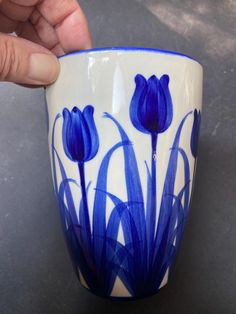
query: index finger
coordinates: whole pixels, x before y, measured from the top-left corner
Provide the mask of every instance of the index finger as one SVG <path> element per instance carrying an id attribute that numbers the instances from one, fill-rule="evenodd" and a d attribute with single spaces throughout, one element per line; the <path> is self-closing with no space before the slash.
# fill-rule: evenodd
<path id="1" fill-rule="evenodd" d="M 78 4 L 76 0 L 45 0 L 40 2 L 37 7 L 42 16 L 47 20 L 49 24 L 53 26 L 57 34 L 60 44 L 65 52 L 68 52 L 76 50 L 87 49 L 91 48 L 91 41 L 89 32 L 88 25 L 86 18 L 83 12 Z"/>

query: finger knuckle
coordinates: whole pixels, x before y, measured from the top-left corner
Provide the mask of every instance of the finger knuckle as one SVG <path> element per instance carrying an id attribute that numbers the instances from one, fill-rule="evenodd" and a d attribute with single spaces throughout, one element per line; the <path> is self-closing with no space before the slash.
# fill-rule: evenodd
<path id="1" fill-rule="evenodd" d="M 13 73 L 17 73 L 19 66 L 19 60 L 17 56 L 16 49 L 13 41 L 12 38 L 6 36 L 3 37 L 5 38 L 1 38 L 0 45 L 0 80 L 6 80 L 6 81 L 10 78 Z"/>

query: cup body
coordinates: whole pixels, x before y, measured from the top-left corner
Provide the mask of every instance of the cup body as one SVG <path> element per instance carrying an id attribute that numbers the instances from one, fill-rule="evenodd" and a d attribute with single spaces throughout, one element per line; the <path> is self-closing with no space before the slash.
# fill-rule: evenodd
<path id="1" fill-rule="evenodd" d="M 202 68 L 199 63 L 184 55 L 156 50 L 147 49 L 111 48 L 73 53 L 60 58 L 61 70 L 58 80 L 46 90 L 46 95 L 49 126 L 49 146 L 54 186 L 59 206 L 63 230 L 75 271 L 82 285 L 98 295 L 110 297 L 141 297 L 153 294 L 166 284 L 181 241 L 186 218 L 188 213 L 197 153 L 197 145 L 201 115 L 202 93 Z"/>

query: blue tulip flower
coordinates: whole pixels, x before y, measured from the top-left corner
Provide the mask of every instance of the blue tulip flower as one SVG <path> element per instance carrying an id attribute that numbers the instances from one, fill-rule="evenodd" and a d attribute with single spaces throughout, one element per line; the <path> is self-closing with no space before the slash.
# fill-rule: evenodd
<path id="1" fill-rule="evenodd" d="M 80 176 L 80 181 L 82 197 L 82 200 L 80 208 L 80 223 L 82 230 L 82 235 L 84 246 L 86 252 L 91 250 L 92 245 L 91 234 L 91 230 L 88 205 L 86 185 L 85 170 L 85 163 L 94 158 L 98 151 L 99 147 L 99 139 L 93 116 L 94 109 L 91 105 L 87 105 L 82 112 L 77 106 L 73 108 L 71 112 L 66 108 L 64 108 L 63 113 L 63 121 L 62 136 L 64 151 L 68 158 L 74 162 L 77 162 Z"/>
<path id="2" fill-rule="evenodd" d="M 82 113 L 78 107 L 74 107 L 71 112 L 66 108 L 63 111 L 63 118 L 64 118 L 62 135 L 63 141 L 64 150 L 68 158 L 73 161 L 82 163 L 90 160 L 94 158 L 98 151 L 99 145 L 99 140 L 97 130 L 95 124 L 93 115 L 94 109 L 91 105 L 87 105 L 84 109 Z"/>
<path id="3" fill-rule="evenodd" d="M 156 190 L 157 192 L 156 171 L 156 151 L 158 136 L 158 134 L 165 132 L 171 124 L 173 117 L 173 108 L 171 96 L 169 88 L 169 76 L 166 74 L 162 75 L 159 80 L 154 74 L 147 80 L 141 74 L 137 74 L 135 78 L 136 87 L 130 105 L 130 118 L 135 128 L 139 131 L 150 135 L 151 141 L 151 179 L 148 200 L 148 204 L 146 212 L 147 236 L 147 245 L 149 257 L 149 263 L 151 260 L 151 256 L 154 244 L 155 227 L 157 204 L 157 197 Z"/>
<path id="4" fill-rule="evenodd" d="M 165 74 L 159 79 L 153 74 L 147 81 L 141 74 L 137 74 L 135 78 L 136 88 L 133 96 L 131 101 L 130 110 L 130 117 L 133 124 L 135 128 L 144 133 L 157 134 L 165 132 L 171 124 L 173 116 L 173 108 L 172 101 L 168 85 L 169 83 L 169 76 Z"/>
<path id="5" fill-rule="evenodd" d="M 197 156 L 198 146 L 198 140 L 200 128 L 201 120 L 201 114 L 200 109 L 198 112 L 195 108 L 194 113 L 194 118 L 192 130 L 191 137 L 191 151 L 194 158 L 198 157 Z"/>

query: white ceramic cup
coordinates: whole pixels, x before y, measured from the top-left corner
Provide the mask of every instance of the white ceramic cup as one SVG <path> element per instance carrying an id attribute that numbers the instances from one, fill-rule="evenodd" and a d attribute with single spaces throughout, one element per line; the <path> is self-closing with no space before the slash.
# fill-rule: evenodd
<path id="1" fill-rule="evenodd" d="M 46 95 L 49 120 L 49 144 L 54 186 L 58 200 L 63 229 L 75 270 L 82 285 L 99 295 L 110 297 L 142 297 L 156 293 L 166 283 L 178 249 L 189 207 L 194 172 L 197 155 L 197 143 L 201 117 L 202 91 L 202 67 L 198 62 L 184 55 L 176 53 L 151 49 L 133 48 L 105 48 L 68 54 L 60 58 L 61 70 L 59 77 L 55 83 L 47 88 Z"/>

